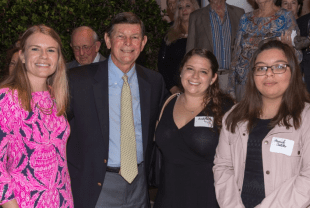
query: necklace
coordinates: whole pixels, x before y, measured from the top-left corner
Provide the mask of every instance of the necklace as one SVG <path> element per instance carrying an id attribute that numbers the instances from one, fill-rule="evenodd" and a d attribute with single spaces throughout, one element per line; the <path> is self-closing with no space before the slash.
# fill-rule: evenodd
<path id="1" fill-rule="evenodd" d="M 184 109 L 192 114 L 194 114 L 195 111 L 201 107 L 202 106 L 197 107 L 193 110 L 190 110 L 185 107 L 185 102 L 186 101 L 182 100 L 183 107 Z"/>
<path id="2" fill-rule="evenodd" d="M 53 98 L 52 102 L 52 106 L 49 108 L 44 108 L 39 106 L 37 102 L 36 105 L 36 106 L 43 114 L 47 115 L 51 115 L 52 113 L 52 112 L 54 105 L 55 102 Z"/>

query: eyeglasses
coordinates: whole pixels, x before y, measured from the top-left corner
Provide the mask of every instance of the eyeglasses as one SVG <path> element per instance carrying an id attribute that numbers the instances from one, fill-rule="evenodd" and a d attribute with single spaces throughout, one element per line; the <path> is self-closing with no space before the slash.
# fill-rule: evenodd
<path id="1" fill-rule="evenodd" d="M 287 64 L 274 64 L 276 65 L 268 66 L 257 66 L 253 67 L 255 77 L 256 76 L 261 76 L 266 75 L 266 74 L 268 70 L 268 68 L 272 68 L 271 69 L 274 74 L 281 74 L 286 72 L 287 67 L 291 67 Z"/>
<path id="2" fill-rule="evenodd" d="M 94 44 L 90 46 L 84 45 L 81 47 L 79 46 L 72 46 L 73 51 L 75 52 L 79 52 L 82 47 L 82 50 L 82 51 L 86 53 L 94 46 L 96 42 Z"/>

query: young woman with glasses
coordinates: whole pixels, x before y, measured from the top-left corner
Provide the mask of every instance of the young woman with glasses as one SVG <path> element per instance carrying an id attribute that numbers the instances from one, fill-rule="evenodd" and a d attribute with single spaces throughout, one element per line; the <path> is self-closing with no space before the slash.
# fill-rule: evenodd
<path id="1" fill-rule="evenodd" d="M 271 41 L 264 44 L 255 52 L 251 61 L 246 87 L 245 98 L 233 108 L 230 112 L 226 113 L 223 119 L 223 127 L 220 135 L 219 144 L 216 151 L 214 173 L 216 194 L 220 207 L 244 208 L 257 207 L 255 208 L 284 207 L 288 208 L 307 207 L 310 203 L 310 98 L 302 79 L 298 63 L 293 51 L 289 46 L 278 41 Z"/>

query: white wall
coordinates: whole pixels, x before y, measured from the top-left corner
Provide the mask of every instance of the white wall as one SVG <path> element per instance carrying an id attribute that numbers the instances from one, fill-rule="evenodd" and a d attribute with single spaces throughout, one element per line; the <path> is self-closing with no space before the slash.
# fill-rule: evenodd
<path id="1" fill-rule="evenodd" d="M 226 1 L 228 4 L 243 8 L 244 9 L 246 13 L 252 11 L 253 9 L 252 5 L 254 5 L 254 0 L 226 0 Z M 209 1 L 207 0 L 202 0 L 202 5 L 203 7 L 208 5 L 209 3 Z"/>

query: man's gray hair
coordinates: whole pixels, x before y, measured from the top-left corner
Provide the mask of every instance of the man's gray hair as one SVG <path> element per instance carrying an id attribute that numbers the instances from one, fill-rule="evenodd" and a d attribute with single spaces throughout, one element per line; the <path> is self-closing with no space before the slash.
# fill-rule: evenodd
<path id="1" fill-rule="evenodd" d="M 91 30 L 93 33 L 93 38 L 94 42 L 99 41 L 99 38 L 97 34 L 91 27 L 87 26 L 81 26 L 76 28 L 72 31 L 71 38 L 71 44 L 72 42 L 73 37 L 77 32 L 81 31 L 86 30 Z"/>

